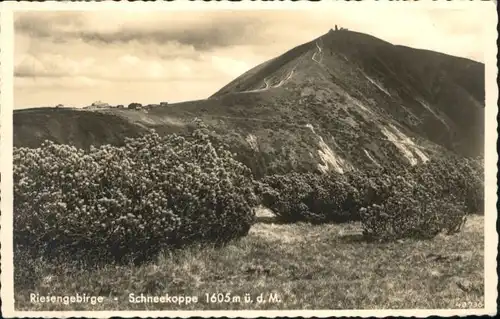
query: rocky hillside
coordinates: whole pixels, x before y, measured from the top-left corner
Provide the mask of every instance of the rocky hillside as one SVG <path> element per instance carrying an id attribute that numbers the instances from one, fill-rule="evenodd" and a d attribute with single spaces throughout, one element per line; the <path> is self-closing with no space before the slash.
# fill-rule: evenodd
<path id="1" fill-rule="evenodd" d="M 219 136 L 232 146 L 240 158 L 258 175 L 295 170 L 335 170 L 340 172 L 374 166 L 412 165 L 447 152 L 452 152 L 465 156 L 480 156 L 484 151 L 484 65 L 478 62 L 434 52 L 394 45 L 362 33 L 342 30 L 330 32 L 312 41 L 299 46 L 248 71 L 205 100 L 177 103 L 146 110 L 115 109 L 88 111 L 65 109 L 34 109 L 14 112 L 14 145 L 35 147 L 45 139 L 86 147 L 105 143 L 120 144 L 124 136 L 135 136 L 152 126 L 163 134 L 188 131 L 187 123 L 196 117 L 201 118 L 215 130 Z"/>

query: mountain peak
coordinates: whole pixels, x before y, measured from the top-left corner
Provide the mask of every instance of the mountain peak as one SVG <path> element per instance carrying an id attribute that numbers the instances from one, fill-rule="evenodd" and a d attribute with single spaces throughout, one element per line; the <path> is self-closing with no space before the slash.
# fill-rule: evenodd
<path id="1" fill-rule="evenodd" d="M 15 112 L 14 117 L 14 143 L 20 146 L 35 146 L 37 140 L 51 139 L 61 143 L 75 143 L 80 146 L 91 144 L 118 143 L 122 130 L 126 136 L 138 134 L 148 127 L 153 127 L 164 134 L 183 130 L 183 122 L 196 116 L 207 122 L 225 137 L 243 162 L 254 170 L 256 175 L 318 169 L 322 171 L 334 170 L 340 172 L 375 166 L 414 165 L 435 157 L 454 152 L 463 156 L 475 156 L 483 154 L 484 139 L 484 64 L 439 53 L 395 45 L 369 35 L 336 27 L 311 41 L 298 46 L 246 72 L 205 100 L 176 103 L 142 112 L 131 110 L 97 110 L 95 115 L 80 112 L 71 117 L 72 110 L 61 110 L 49 116 L 60 124 L 57 131 L 44 127 L 47 110 L 35 112 Z M 91 135 L 82 123 L 87 123 L 89 117 L 95 117 Z M 114 128 L 106 123 L 114 123 Z"/>
<path id="2" fill-rule="evenodd" d="M 336 28 L 311 41 L 300 45 L 250 70 L 215 93 L 212 97 L 228 101 L 259 100 L 260 106 L 245 101 L 248 113 L 259 113 L 266 107 L 274 109 L 277 115 L 286 113 L 286 121 L 306 121 L 330 128 L 326 131 L 331 134 L 331 143 L 348 143 L 343 147 L 339 147 L 338 152 L 354 142 L 352 135 L 365 136 L 367 130 L 371 131 L 372 137 L 390 142 L 397 150 L 405 161 L 412 164 L 425 160 L 432 156 L 430 149 L 441 146 L 468 155 L 480 154 L 483 150 L 484 104 L 484 65 L 471 61 L 434 52 L 398 46 L 364 33 Z M 344 168 L 359 165 L 358 160 L 346 159 L 353 155 L 347 155 L 341 162 L 346 163 Z M 418 147 L 412 139 L 422 139 L 425 146 Z M 377 150 L 379 159 L 385 157 L 382 151 Z M 363 142 L 359 147 L 367 151 L 367 146 Z M 370 160 L 363 150 L 365 159 Z"/>
<path id="3" fill-rule="evenodd" d="M 369 52 L 383 46 L 394 47 L 389 43 L 369 35 L 337 27 L 337 30 L 331 29 L 326 33 L 311 41 L 298 46 L 281 55 L 259 65 L 245 73 L 215 93 L 212 97 L 217 97 L 230 93 L 254 93 L 282 87 L 287 83 L 301 81 L 316 74 L 318 78 L 322 78 L 326 75 L 331 73 L 328 68 L 333 64 L 346 63 L 351 60 L 355 62 L 360 59 L 362 54 L 371 55 L 375 52 Z"/>

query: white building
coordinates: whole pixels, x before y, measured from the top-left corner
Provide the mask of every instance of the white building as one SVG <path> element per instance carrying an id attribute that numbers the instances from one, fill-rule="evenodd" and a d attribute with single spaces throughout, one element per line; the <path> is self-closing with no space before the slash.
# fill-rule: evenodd
<path id="1" fill-rule="evenodd" d="M 101 108 L 110 108 L 110 105 L 107 103 L 105 103 L 101 101 L 96 101 L 91 104 L 89 108 L 94 108 L 92 109 Z"/>

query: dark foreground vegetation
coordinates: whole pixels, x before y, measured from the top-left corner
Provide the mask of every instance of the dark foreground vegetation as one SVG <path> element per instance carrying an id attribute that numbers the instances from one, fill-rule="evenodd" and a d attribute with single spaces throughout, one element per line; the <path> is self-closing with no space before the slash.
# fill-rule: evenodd
<path id="1" fill-rule="evenodd" d="M 103 146 L 85 151 L 48 142 L 38 149 L 18 148 L 14 149 L 14 243 L 15 285 L 19 292 L 38 288 L 43 277 L 58 275 L 59 291 L 68 292 L 78 289 L 71 282 L 97 289 L 91 279 L 81 271 L 91 269 L 96 278 L 104 278 L 116 273 L 122 280 L 129 280 L 124 271 L 134 269 L 149 274 L 137 274 L 144 285 L 157 285 L 152 282 L 172 270 L 171 277 L 163 279 L 175 282 L 177 267 L 202 267 L 186 272 L 199 279 L 182 277 L 182 291 L 194 290 L 191 284 L 202 278 L 208 282 L 196 284 L 212 290 L 222 287 L 256 292 L 253 280 L 243 283 L 239 271 L 260 278 L 276 272 L 271 281 L 284 283 L 294 277 L 313 280 L 327 259 L 306 254 L 308 249 L 342 255 L 344 259 L 362 261 L 365 253 L 390 247 L 393 252 L 393 240 L 411 240 L 409 246 L 417 245 L 417 239 L 432 239 L 443 233 L 457 239 L 469 213 L 483 213 L 483 173 L 480 161 L 451 158 L 444 158 L 401 170 L 352 172 L 343 175 L 307 173 L 268 176 L 255 181 L 250 170 L 235 159 L 221 142 L 211 139 L 207 128 L 200 122 L 190 136 L 169 135 L 162 137 L 153 132 L 140 138 L 128 139 L 124 147 Z M 255 209 L 261 204 L 271 209 L 278 221 L 299 224 L 286 226 L 303 230 L 311 226 L 311 232 L 329 230 L 329 223 L 356 223 L 362 245 L 358 248 L 326 247 L 331 240 L 327 234 L 318 235 L 318 243 L 311 242 L 309 237 L 294 253 L 289 247 L 278 254 L 272 244 L 246 239 L 239 244 L 233 240 L 247 236 L 255 222 Z M 368 307 L 376 301 L 341 299 L 335 307 Z M 230 250 L 244 258 L 261 256 L 267 266 L 237 263 Z M 283 308 L 303 305 L 324 306 L 332 304 L 314 301 L 314 295 L 302 300 L 295 300 Z M 297 299 L 296 289 L 304 289 L 300 282 L 281 293 Z M 234 263 L 242 269 L 219 274 L 215 266 L 229 267 Z M 138 283 L 137 292 L 162 292 L 166 287 L 141 287 Z M 298 273 L 279 276 L 288 262 Z M 422 303 L 422 307 L 449 306 L 449 301 L 440 306 L 430 300 Z M 394 301 L 381 304 L 408 308 L 412 305 Z M 352 281 L 364 274 L 351 273 L 346 280 Z M 115 293 L 108 282 L 103 294 Z M 304 247 L 303 261 L 295 254 Z M 149 271 L 154 264 L 165 272 Z M 283 264 L 278 266 L 274 256 L 281 256 Z M 346 256 L 351 248 L 357 255 Z M 210 276 L 220 276 L 221 285 L 216 285 L 218 279 Z M 307 258 L 311 259 L 310 267 L 305 267 Z"/>
<path id="2" fill-rule="evenodd" d="M 246 235 L 254 221 L 254 208 L 258 203 L 253 190 L 253 182 L 249 169 L 232 159 L 232 154 L 224 150 L 215 148 L 201 128 L 188 137 L 173 135 L 162 137 L 154 133 L 135 139 L 129 139 L 125 147 L 104 146 L 92 149 L 87 153 L 70 146 L 58 145 L 48 142 L 38 149 L 17 148 L 14 155 L 15 197 L 14 239 L 19 248 L 54 258 L 69 257 L 75 260 L 86 261 L 92 258 L 98 261 L 120 262 L 126 259 L 143 260 L 155 255 L 161 250 L 198 242 L 219 244 Z"/>
<path id="3" fill-rule="evenodd" d="M 425 238 L 432 238 L 442 231 L 453 233 L 459 231 L 469 213 L 484 213 L 484 189 L 482 165 L 480 161 L 461 158 L 447 157 L 404 169 L 380 169 L 368 171 L 353 171 L 343 175 L 334 173 L 326 174 L 307 173 L 269 176 L 262 179 L 258 189 L 263 200 L 263 205 L 270 208 L 281 220 L 289 222 L 305 221 L 314 223 L 361 221 L 366 238 L 384 240 L 408 237 Z"/>

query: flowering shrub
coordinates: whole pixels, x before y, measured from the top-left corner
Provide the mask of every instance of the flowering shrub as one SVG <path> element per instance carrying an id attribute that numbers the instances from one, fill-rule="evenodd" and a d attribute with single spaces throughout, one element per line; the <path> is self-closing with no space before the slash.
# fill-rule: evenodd
<path id="1" fill-rule="evenodd" d="M 46 142 L 38 149 L 14 148 L 14 241 L 19 247 L 31 248 L 44 254 L 63 253 L 76 256 L 85 251 L 100 258 L 113 258 L 117 260 L 131 256 L 136 259 L 145 259 L 153 256 L 164 247 L 179 246 L 192 242 L 211 242 L 222 243 L 246 234 L 254 220 L 253 206 L 257 205 L 249 169 L 233 159 L 232 154 L 222 148 L 216 149 L 209 141 L 206 128 L 201 127 L 187 137 L 172 135 L 161 137 L 154 132 L 139 138 L 126 140 L 126 145 L 122 147 L 104 146 L 85 152 L 74 147 Z"/>

